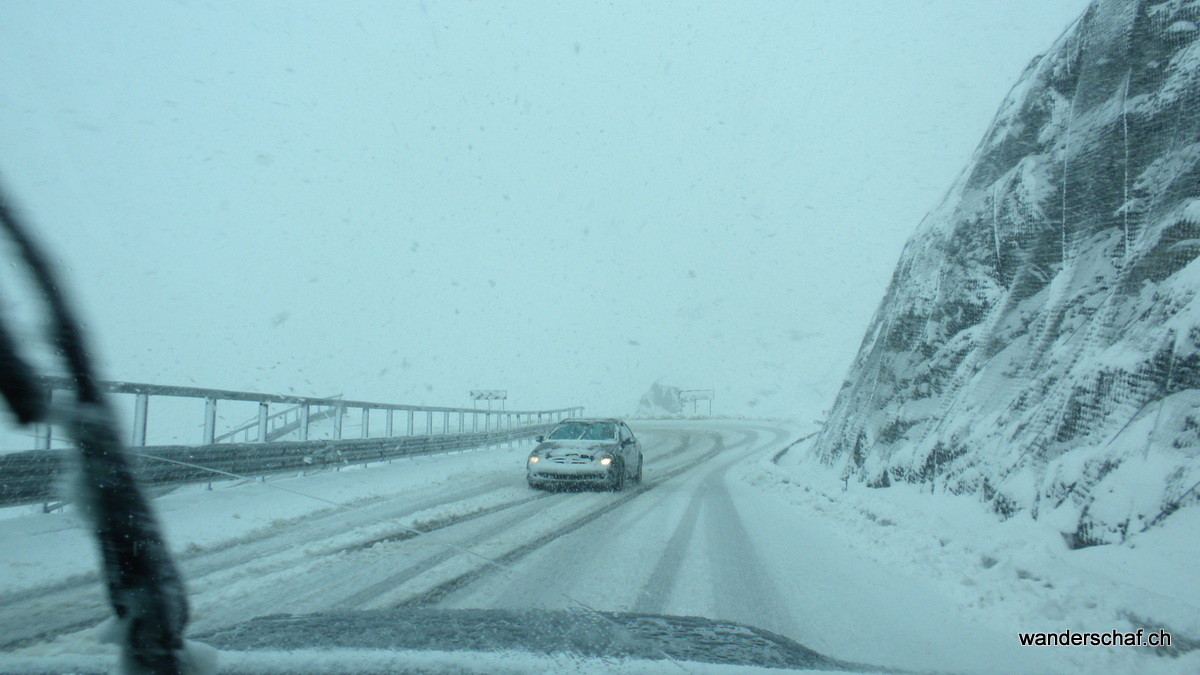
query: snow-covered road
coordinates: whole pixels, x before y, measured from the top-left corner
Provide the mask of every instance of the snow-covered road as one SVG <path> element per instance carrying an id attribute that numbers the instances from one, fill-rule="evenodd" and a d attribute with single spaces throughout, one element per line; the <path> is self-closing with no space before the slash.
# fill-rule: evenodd
<path id="1" fill-rule="evenodd" d="M 280 520 L 267 513 L 280 498 L 263 485 L 231 486 L 209 492 L 197 489 L 158 500 L 171 539 L 179 550 L 193 605 L 193 631 L 200 632 L 270 613 L 378 607 L 431 602 L 485 585 L 501 570 L 485 559 L 512 564 L 569 534 L 611 530 L 627 504 L 648 499 L 670 481 L 728 453 L 782 446 L 792 432 L 784 429 L 699 430 L 650 428 L 642 430 L 646 459 L 645 481 L 621 493 L 589 492 L 533 492 L 523 483 L 522 448 L 440 456 L 278 482 L 328 499 L 330 482 L 371 475 L 377 493 L 379 477 L 367 472 L 408 473 L 392 491 L 370 496 L 348 509 L 314 502 L 321 509 Z M 11 526 L 14 547 L 49 544 L 42 554 L 43 568 L 0 597 L 0 648 L 35 652 L 90 641 L 95 627 L 108 613 L 98 582 L 78 565 L 90 563 L 91 552 L 79 529 L 62 525 L 71 516 L 39 514 L 2 522 Z M 232 535 L 244 511 L 257 509 L 269 525 L 223 541 L 216 521 L 229 518 Z M 624 526 L 617 524 L 611 534 L 596 541 L 596 552 L 610 557 L 623 552 L 613 544 Z M 28 520 L 59 525 L 21 541 Z M 243 497 L 238 491 L 253 490 L 261 494 L 230 513 L 229 503 Z M 626 563 L 621 584 L 636 587 L 638 568 Z M 65 580 L 45 572 L 61 566 Z M 280 504 L 281 515 L 288 515 L 288 504 Z M 61 559 L 70 549 L 72 565 Z M 428 533 L 413 537 L 413 527 Z M 662 572 L 652 580 L 661 585 Z"/>
<path id="2" fill-rule="evenodd" d="M 269 481 L 185 490 L 156 500 L 184 570 L 192 600 L 194 635 L 269 614 L 405 607 L 527 609 L 590 609 L 709 617 L 757 626 L 788 637 L 831 657 L 889 667 L 962 672 L 1067 672 L 1095 663 L 1107 667 L 1146 664 L 1137 660 L 1100 660 L 1084 652 L 1018 646 L 1012 622 L 967 603 L 935 565 L 915 565 L 907 542 L 882 551 L 861 535 L 865 526 L 903 537 L 904 523 L 864 516 L 863 496 L 821 492 L 820 481 L 802 486 L 802 465 L 778 467 L 770 458 L 803 433 L 785 424 L 725 421 L 634 422 L 646 459 L 644 483 L 621 492 L 539 492 L 526 487 L 521 463 L 528 446 L 419 458 L 352 470 Z M 25 571 L 0 590 L 0 650 L 18 656 L 97 653 L 96 626 L 108 613 L 98 584 L 86 570 L 92 556 L 63 553 L 81 545 L 82 532 L 65 526 L 70 514 L 38 514 L 0 520 L 0 565 Z M 31 541 L 45 562 L 35 575 L 20 564 Z M 973 571 L 962 566 L 963 583 L 985 583 L 992 569 Z M 273 484 L 349 505 L 344 507 L 272 488 Z"/>

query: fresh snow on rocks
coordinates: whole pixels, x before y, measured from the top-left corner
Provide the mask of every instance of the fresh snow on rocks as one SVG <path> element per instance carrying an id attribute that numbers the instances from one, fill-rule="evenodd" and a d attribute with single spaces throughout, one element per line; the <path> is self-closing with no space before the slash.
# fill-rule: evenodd
<path id="1" fill-rule="evenodd" d="M 1072 548 L 1135 541 L 1176 518 L 1193 525 L 1185 533 L 1196 539 L 1194 511 L 1200 501 L 1200 219 L 1200 42 L 1191 26 L 1200 20 L 1200 1 L 1097 0 L 1045 55 L 1034 58 L 1006 99 L 968 167 L 908 243 L 812 454 L 853 482 L 875 485 L 919 484 L 929 491 L 979 495 L 1001 517 L 1033 518 L 1057 527 Z"/>

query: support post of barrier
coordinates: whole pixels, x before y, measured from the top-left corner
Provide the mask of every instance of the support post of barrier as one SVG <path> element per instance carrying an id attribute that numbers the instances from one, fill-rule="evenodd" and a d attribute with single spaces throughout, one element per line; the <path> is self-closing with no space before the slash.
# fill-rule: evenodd
<path id="1" fill-rule="evenodd" d="M 214 443 L 215 434 L 217 399 L 213 398 L 205 398 L 205 412 L 203 430 L 203 444 L 210 445 Z"/>
<path id="2" fill-rule="evenodd" d="M 259 442 L 267 443 L 268 436 L 269 402 L 261 401 L 258 405 L 258 438 Z"/>
<path id="3" fill-rule="evenodd" d="M 385 436 L 389 438 L 393 436 L 394 422 L 394 410 L 388 409 L 386 413 Z"/>
<path id="4" fill-rule="evenodd" d="M 304 441 L 308 441 L 309 429 L 310 409 L 308 403 L 304 403 L 299 408 L 299 440 Z"/>
<path id="5" fill-rule="evenodd" d="M 367 407 L 363 407 L 361 413 L 361 438 L 365 439 L 370 437 L 369 436 L 370 409 Z"/>
<path id="6" fill-rule="evenodd" d="M 135 398 L 134 419 L 133 424 L 131 445 L 135 447 L 146 446 L 146 437 L 148 417 L 148 407 L 149 395 L 144 393 L 138 393 Z"/>

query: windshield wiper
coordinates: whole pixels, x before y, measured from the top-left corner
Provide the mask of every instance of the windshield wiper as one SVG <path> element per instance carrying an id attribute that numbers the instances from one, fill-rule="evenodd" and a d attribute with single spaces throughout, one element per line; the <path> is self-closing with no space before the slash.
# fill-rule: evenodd
<path id="1" fill-rule="evenodd" d="M 0 392 L 21 423 L 58 423 L 78 446 L 81 457 L 81 504 L 96 533 L 102 560 L 105 583 L 120 631 L 115 637 L 122 650 L 122 670 L 129 672 L 182 673 L 184 668 L 184 631 L 188 618 L 188 605 L 183 583 L 163 539 L 159 525 L 135 479 L 119 438 L 115 417 L 96 386 L 93 368 L 78 324 L 44 255 L 30 238 L 4 193 L 0 190 L 0 221 L 15 247 L 15 252 L 40 295 L 52 349 L 74 383 L 74 401 L 52 405 L 37 380 L 37 373 L 21 353 L 0 315 Z"/>

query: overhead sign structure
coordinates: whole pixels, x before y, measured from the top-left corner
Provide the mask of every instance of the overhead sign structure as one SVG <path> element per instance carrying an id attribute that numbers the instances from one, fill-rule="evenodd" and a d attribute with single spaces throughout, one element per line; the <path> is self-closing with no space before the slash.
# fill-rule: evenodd
<path id="1" fill-rule="evenodd" d="M 681 405 L 689 401 L 693 403 L 693 414 L 696 414 L 699 400 L 708 400 L 708 414 L 712 414 L 712 401 L 714 397 L 714 390 L 679 390 L 679 400 Z"/>
<path id="2" fill-rule="evenodd" d="M 470 395 L 474 402 L 481 400 L 488 400 L 488 410 L 492 409 L 492 401 L 496 400 L 500 400 L 502 405 L 503 410 L 507 396 L 507 390 L 471 390 Z"/>

